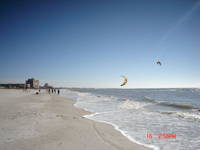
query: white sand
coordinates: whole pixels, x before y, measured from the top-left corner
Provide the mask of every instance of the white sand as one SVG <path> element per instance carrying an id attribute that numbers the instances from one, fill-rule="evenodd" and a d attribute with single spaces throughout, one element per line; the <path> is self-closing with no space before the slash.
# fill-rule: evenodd
<path id="1" fill-rule="evenodd" d="M 42 94 L 38 95 L 33 94 L 33 92 L 25 93 L 20 90 L 0 90 L 0 149 L 3 150 L 148 150 L 145 147 L 135 144 L 130 141 L 119 132 L 114 129 L 111 125 L 96 122 L 82 117 L 84 115 L 89 114 L 89 112 L 76 108 L 73 105 L 74 101 L 55 95 L 48 95 L 48 93 L 43 92 Z"/>

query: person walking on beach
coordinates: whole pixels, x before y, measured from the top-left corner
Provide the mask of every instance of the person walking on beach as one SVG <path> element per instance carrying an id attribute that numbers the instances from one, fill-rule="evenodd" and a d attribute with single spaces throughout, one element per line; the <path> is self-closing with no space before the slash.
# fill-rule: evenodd
<path id="1" fill-rule="evenodd" d="M 50 87 L 48 90 L 48 91 L 50 95 Z"/>
<path id="2" fill-rule="evenodd" d="M 60 91 L 59 88 L 57 91 L 57 92 L 59 96 Z"/>

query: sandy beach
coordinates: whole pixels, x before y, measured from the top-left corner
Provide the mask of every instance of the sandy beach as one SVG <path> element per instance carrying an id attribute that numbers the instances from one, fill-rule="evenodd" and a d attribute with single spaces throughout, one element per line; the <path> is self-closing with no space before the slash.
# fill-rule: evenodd
<path id="1" fill-rule="evenodd" d="M 27 93 L 20 90 L 5 90 L 1 89 L 0 92 L 0 149 L 5 150 L 147 150 L 147 148 L 129 141 L 128 139 L 110 125 L 93 121 L 83 117 L 82 116 L 86 115 L 91 113 L 77 108 L 72 105 L 76 102 L 71 100 L 64 97 L 58 96 L 55 94 L 50 95 L 45 92 L 35 96 L 34 92 Z"/>

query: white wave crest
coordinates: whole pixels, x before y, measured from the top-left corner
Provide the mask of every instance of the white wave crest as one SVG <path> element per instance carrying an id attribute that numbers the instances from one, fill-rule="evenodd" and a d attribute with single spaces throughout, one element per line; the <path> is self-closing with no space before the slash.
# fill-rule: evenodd
<path id="1" fill-rule="evenodd" d="M 176 112 L 176 113 L 179 117 L 188 118 L 186 119 L 191 119 L 200 120 L 200 114 L 196 114 L 185 112 Z"/>
<path id="2" fill-rule="evenodd" d="M 124 109 L 139 109 L 151 104 L 147 103 L 141 102 L 139 102 L 131 100 L 127 99 L 129 100 L 127 100 L 122 104 L 119 106 L 119 108 Z"/>

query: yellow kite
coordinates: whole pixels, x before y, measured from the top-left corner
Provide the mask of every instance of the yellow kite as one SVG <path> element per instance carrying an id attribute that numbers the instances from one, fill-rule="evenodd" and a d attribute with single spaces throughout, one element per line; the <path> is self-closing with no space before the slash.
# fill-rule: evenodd
<path id="1" fill-rule="evenodd" d="M 123 76 L 122 76 L 124 79 L 123 83 L 119 86 L 123 86 L 126 85 L 128 81 L 127 77 Z"/>

